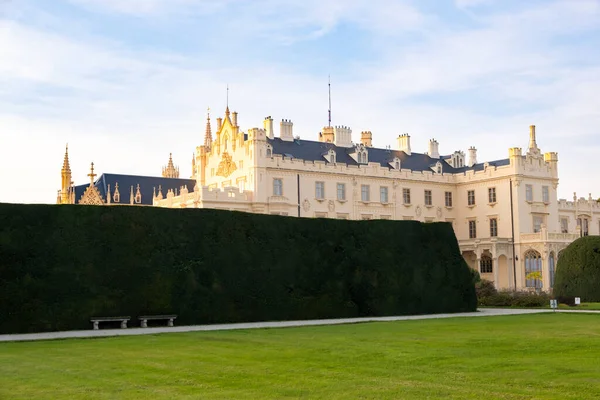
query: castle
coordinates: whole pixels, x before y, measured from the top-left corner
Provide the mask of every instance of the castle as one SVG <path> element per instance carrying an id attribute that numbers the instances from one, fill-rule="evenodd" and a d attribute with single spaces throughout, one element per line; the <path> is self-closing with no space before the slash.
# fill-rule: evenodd
<path id="1" fill-rule="evenodd" d="M 284 119 L 279 123 L 279 136 L 275 135 L 273 118 L 265 118 L 263 127 L 241 131 L 237 121 L 238 114 L 227 107 L 224 118 L 216 118 L 216 132 L 213 138 L 210 116 L 207 117 L 204 143 L 197 147 L 193 158 L 191 179 L 181 179 L 171 157 L 160 177 L 102 174 L 96 179 L 92 162 L 89 184 L 73 186 L 67 148 L 61 173 L 62 186 L 57 199 L 58 204 L 139 205 L 174 208 L 211 208 L 288 216 L 361 220 L 381 219 L 452 223 L 462 254 L 469 265 L 481 273 L 482 278 L 493 281 L 497 288 L 523 289 L 532 288 L 547 290 L 552 288 L 556 263 L 561 251 L 577 237 L 600 233 L 600 204 L 590 198 L 579 198 L 574 194 L 573 201 L 557 200 L 558 172 L 558 155 L 554 152 L 542 153 L 537 144 L 535 126 L 530 126 L 529 145 L 525 152 L 519 147 L 508 148 L 508 158 L 478 163 L 476 147 L 469 147 L 467 156 L 461 150 L 441 156 L 438 141 L 430 140 L 427 153 L 413 153 L 409 134 L 398 135 L 395 149 L 372 147 L 372 132 L 361 132 L 359 143 L 352 142 L 352 130 L 344 126 L 325 126 L 314 141 L 294 136 L 292 121 Z"/>

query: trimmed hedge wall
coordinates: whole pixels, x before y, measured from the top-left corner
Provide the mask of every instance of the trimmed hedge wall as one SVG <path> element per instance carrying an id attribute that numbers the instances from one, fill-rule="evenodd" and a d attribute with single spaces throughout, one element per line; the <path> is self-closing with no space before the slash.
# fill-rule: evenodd
<path id="1" fill-rule="evenodd" d="M 582 302 L 600 302 L 600 236 L 588 236 L 577 239 L 573 242 L 562 252 L 557 264 L 556 274 L 553 289 L 553 294 L 555 297 L 568 298 L 580 297 Z"/>
<path id="2" fill-rule="evenodd" d="M 174 210 L 144 207 L 115 207 L 24 205 L 0 204 L 0 333 L 34 332 L 91 328 L 90 317 L 124 315 L 132 316 L 131 325 L 137 324 L 137 315 L 176 313 L 178 325 L 254 321 L 306 319 L 475 311 L 477 301 L 471 274 L 461 255 L 451 225 L 446 223 L 423 224 L 411 221 L 352 221 L 294 218 L 202 209 L 192 210 Z"/>

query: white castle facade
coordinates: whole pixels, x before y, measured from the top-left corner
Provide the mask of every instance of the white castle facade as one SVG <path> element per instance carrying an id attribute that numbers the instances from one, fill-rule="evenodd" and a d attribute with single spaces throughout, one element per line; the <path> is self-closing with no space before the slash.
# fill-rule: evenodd
<path id="1" fill-rule="evenodd" d="M 58 196 L 58 203 L 115 204 L 114 186 L 126 187 L 119 179 L 130 186 L 130 203 L 172 208 L 209 208 L 298 217 L 361 220 L 378 219 L 452 223 L 464 258 L 471 267 L 480 271 L 483 278 L 493 281 L 498 288 L 515 289 L 538 288 L 551 289 L 557 260 L 562 249 L 581 235 L 600 235 L 600 205 L 596 200 L 573 197 L 573 201 L 557 200 L 558 172 L 558 154 L 553 152 L 542 153 L 537 144 L 535 126 L 530 126 L 529 149 L 510 148 L 506 159 L 478 163 L 476 148 L 470 147 L 467 157 L 462 150 L 440 156 L 437 140 L 430 140 L 428 153 L 412 153 L 409 134 L 399 135 L 394 149 L 373 148 L 371 132 L 362 132 L 358 143 L 352 142 L 352 130 L 346 127 L 325 127 L 314 141 L 294 137 L 292 121 L 281 120 L 277 136 L 272 117 L 267 117 L 262 128 L 252 128 L 243 133 L 237 123 L 237 113 L 227 109 L 224 118 L 217 118 L 215 137 L 208 117 L 204 143 L 196 148 L 191 179 L 181 180 L 171 161 L 160 179 L 122 175 L 102 175 L 96 182 L 91 172 L 91 185 L 69 186 L 70 172 L 67 154 L 63 168 L 63 187 Z"/>

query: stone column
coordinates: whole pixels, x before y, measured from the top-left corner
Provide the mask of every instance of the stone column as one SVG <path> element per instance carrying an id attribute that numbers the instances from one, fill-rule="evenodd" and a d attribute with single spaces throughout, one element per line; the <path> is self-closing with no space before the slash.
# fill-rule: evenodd
<path id="1" fill-rule="evenodd" d="M 497 257 L 493 257 L 492 260 L 492 264 L 494 276 L 494 286 L 497 288 L 495 289 L 499 289 L 498 268 L 498 266 Z"/>

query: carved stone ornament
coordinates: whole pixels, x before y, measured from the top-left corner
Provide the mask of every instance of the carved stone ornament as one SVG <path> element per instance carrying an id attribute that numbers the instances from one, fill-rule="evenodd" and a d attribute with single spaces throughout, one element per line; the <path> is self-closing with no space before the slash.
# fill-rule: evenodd
<path id="1" fill-rule="evenodd" d="M 415 210 L 415 213 L 417 217 L 420 217 L 422 212 L 421 207 L 422 206 L 417 206 Z"/>
<path id="2" fill-rule="evenodd" d="M 335 204 L 333 200 L 329 200 L 328 204 L 328 208 L 330 212 L 334 212 L 335 210 Z"/>
<path id="3" fill-rule="evenodd" d="M 311 206 L 311 205 L 308 199 L 304 199 L 303 203 L 302 204 L 304 211 L 307 212 L 310 210 Z"/>
<path id="4" fill-rule="evenodd" d="M 227 152 L 223 152 L 222 158 L 218 166 L 217 172 L 216 175 L 218 176 L 227 177 L 231 175 L 237 168 L 235 162 L 233 162 L 231 157 Z"/>
<path id="5" fill-rule="evenodd" d="M 90 185 L 86 190 L 82 196 L 80 200 L 79 204 L 86 205 L 103 205 L 104 202 L 98 190 L 94 185 Z"/>
<path id="6" fill-rule="evenodd" d="M 442 209 L 441 207 L 437 207 L 436 214 L 439 220 L 439 218 L 442 218 Z"/>

